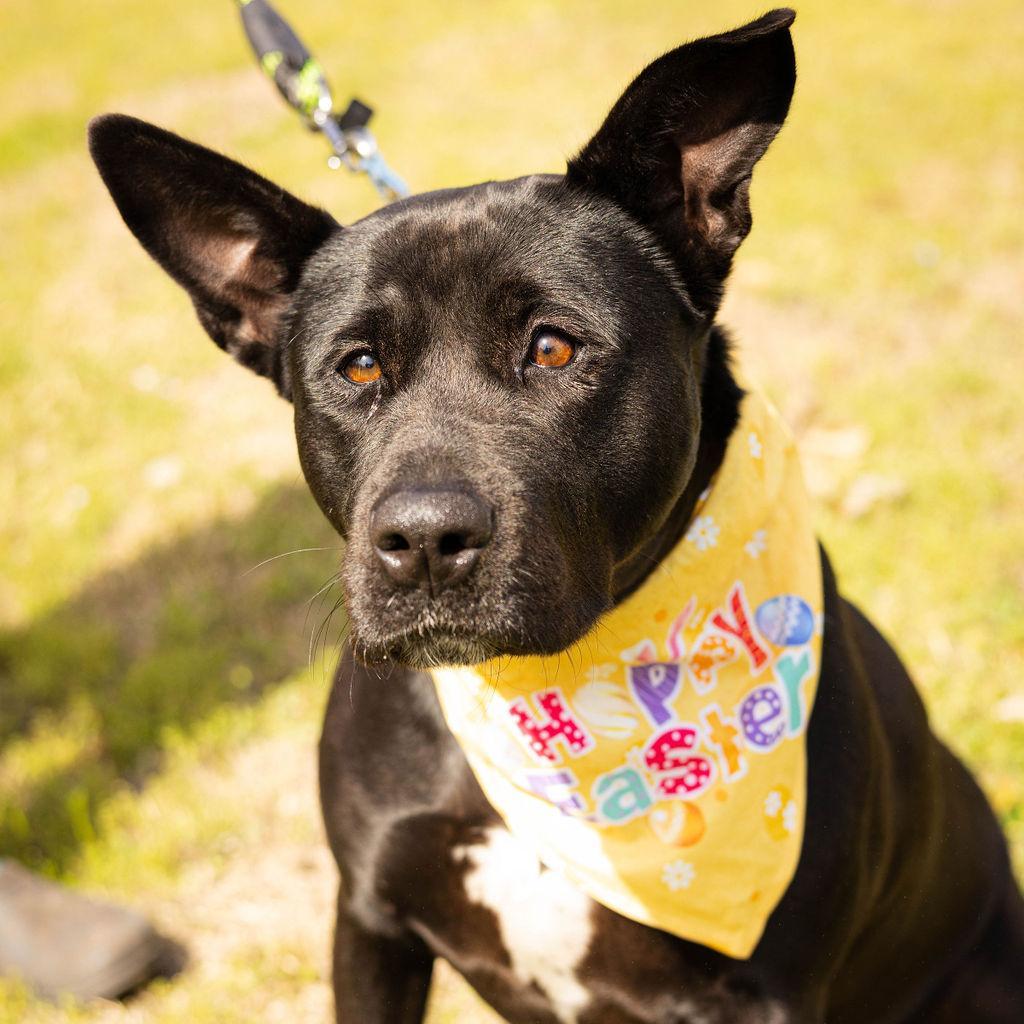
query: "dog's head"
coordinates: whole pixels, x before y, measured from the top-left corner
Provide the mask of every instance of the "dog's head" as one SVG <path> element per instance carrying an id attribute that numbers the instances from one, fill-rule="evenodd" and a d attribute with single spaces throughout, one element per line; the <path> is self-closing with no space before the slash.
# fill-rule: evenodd
<path id="1" fill-rule="evenodd" d="M 309 486 L 329 520 L 347 540 L 344 576 L 355 650 L 369 661 L 474 662 L 499 653 L 549 653 L 573 644 L 656 557 L 658 537 L 679 524 L 702 463 L 714 464 L 735 419 L 737 393 L 724 366 L 724 343 L 711 327 L 734 252 L 750 228 L 748 189 L 753 167 L 785 120 L 795 79 L 789 11 L 780 9 L 734 32 L 684 45 L 654 62 L 632 83 L 564 176 L 542 175 L 416 196 L 347 227 L 224 157 L 137 120 L 112 114 L 91 124 L 91 151 L 126 223 L 148 251 L 189 292 L 203 326 L 220 346 L 273 383 L 293 404 L 300 457 Z"/>

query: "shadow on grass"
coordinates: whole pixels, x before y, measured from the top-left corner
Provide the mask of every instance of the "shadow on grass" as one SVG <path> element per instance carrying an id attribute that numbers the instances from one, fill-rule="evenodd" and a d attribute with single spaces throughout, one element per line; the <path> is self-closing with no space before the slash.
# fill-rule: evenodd
<path id="1" fill-rule="evenodd" d="M 125 786 L 139 786 L 158 765 L 170 736 L 188 734 L 220 705 L 249 703 L 308 664 L 311 638 L 341 596 L 338 585 L 311 601 L 337 570 L 341 543 L 324 522 L 305 488 L 295 485 L 272 489 L 245 518 L 217 520 L 149 550 L 128 566 L 99 575 L 70 600 L 20 630 L 0 635 L 0 852 L 52 873 L 62 872 L 93 833 L 93 823 L 104 802 Z M 255 568 L 263 560 L 296 549 L 317 547 L 331 550 L 291 554 Z M 328 632 L 335 643 L 341 628 L 339 610 Z"/>

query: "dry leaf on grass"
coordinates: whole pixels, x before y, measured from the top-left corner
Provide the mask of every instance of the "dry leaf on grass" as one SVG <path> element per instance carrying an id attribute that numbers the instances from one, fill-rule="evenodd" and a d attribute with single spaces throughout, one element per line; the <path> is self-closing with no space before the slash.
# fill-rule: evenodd
<path id="1" fill-rule="evenodd" d="M 841 511 L 847 518 L 858 518 L 865 515 L 878 505 L 891 503 L 903 497 L 907 491 L 907 484 L 900 478 L 871 473 L 867 473 L 857 476 L 847 490 L 842 502 Z"/>

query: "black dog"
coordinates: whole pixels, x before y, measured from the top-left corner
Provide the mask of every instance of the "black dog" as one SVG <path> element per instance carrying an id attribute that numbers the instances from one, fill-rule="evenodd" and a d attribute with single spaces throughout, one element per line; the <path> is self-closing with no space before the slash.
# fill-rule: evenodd
<path id="1" fill-rule="evenodd" d="M 619 916 L 567 885 L 504 829 L 447 728 L 426 666 L 567 649 L 640 583 L 684 534 L 697 500 L 721 463 L 743 396 L 730 371 L 726 336 L 713 322 L 733 255 L 749 228 L 750 173 L 785 119 L 795 80 L 790 11 L 780 9 L 734 32 L 685 45 L 660 58 L 635 80 L 564 176 L 543 175 L 423 195 L 388 207 L 347 229 L 228 159 L 125 116 L 102 117 L 91 126 L 92 154 L 129 228 L 188 293 L 213 340 L 292 400 L 302 467 L 322 511 L 348 542 L 344 571 L 352 639 L 338 670 L 322 740 L 322 798 L 328 833 L 342 873 L 334 961 L 338 1019 L 349 1024 L 414 1024 L 422 1019 L 434 957 L 446 957 L 508 1021 L 592 1024 L 733 1022 L 791 1024 L 1020 1024 L 1024 1019 L 1024 911 L 997 822 L 972 778 L 930 732 L 924 709 L 896 655 L 869 622 L 839 595 L 824 554 L 824 633 L 818 694 L 807 737 L 808 807 L 798 870 L 750 959 L 738 960 Z"/>

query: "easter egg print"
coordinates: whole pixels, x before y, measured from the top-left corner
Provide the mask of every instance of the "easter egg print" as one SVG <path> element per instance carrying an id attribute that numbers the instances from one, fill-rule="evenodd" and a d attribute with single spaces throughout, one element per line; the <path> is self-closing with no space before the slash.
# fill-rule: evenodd
<path id="1" fill-rule="evenodd" d="M 580 687 L 573 699 L 574 708 L 593 733 L 613 739 L 626 739 L 634 733 L 639 723 L 638 717 L 635 713 L 635 707 L 624 687 L 611 682 L 597 679 Z"/>
<path id="2" fill-rule="evenodd" d="M 791 594 L 782 594 L 767 600 L 759 606 L 755 614 L 755 622 L 762 635 L 772 643 L 781 646 L 797 646 L 806 643 L 813 635 L 815 623 L 814 616 L 809 605 L 799 596 Z"/>
<path id="3" fill-rule="evenodd" d="M 694 845 L 700 841 L 706 830 L 704 815 L 694 803 L 678 801 L 663 801 L 654 807 L 647 819 L 656 837 L 663 843 L 680 847 L 686 847 Z"/>

